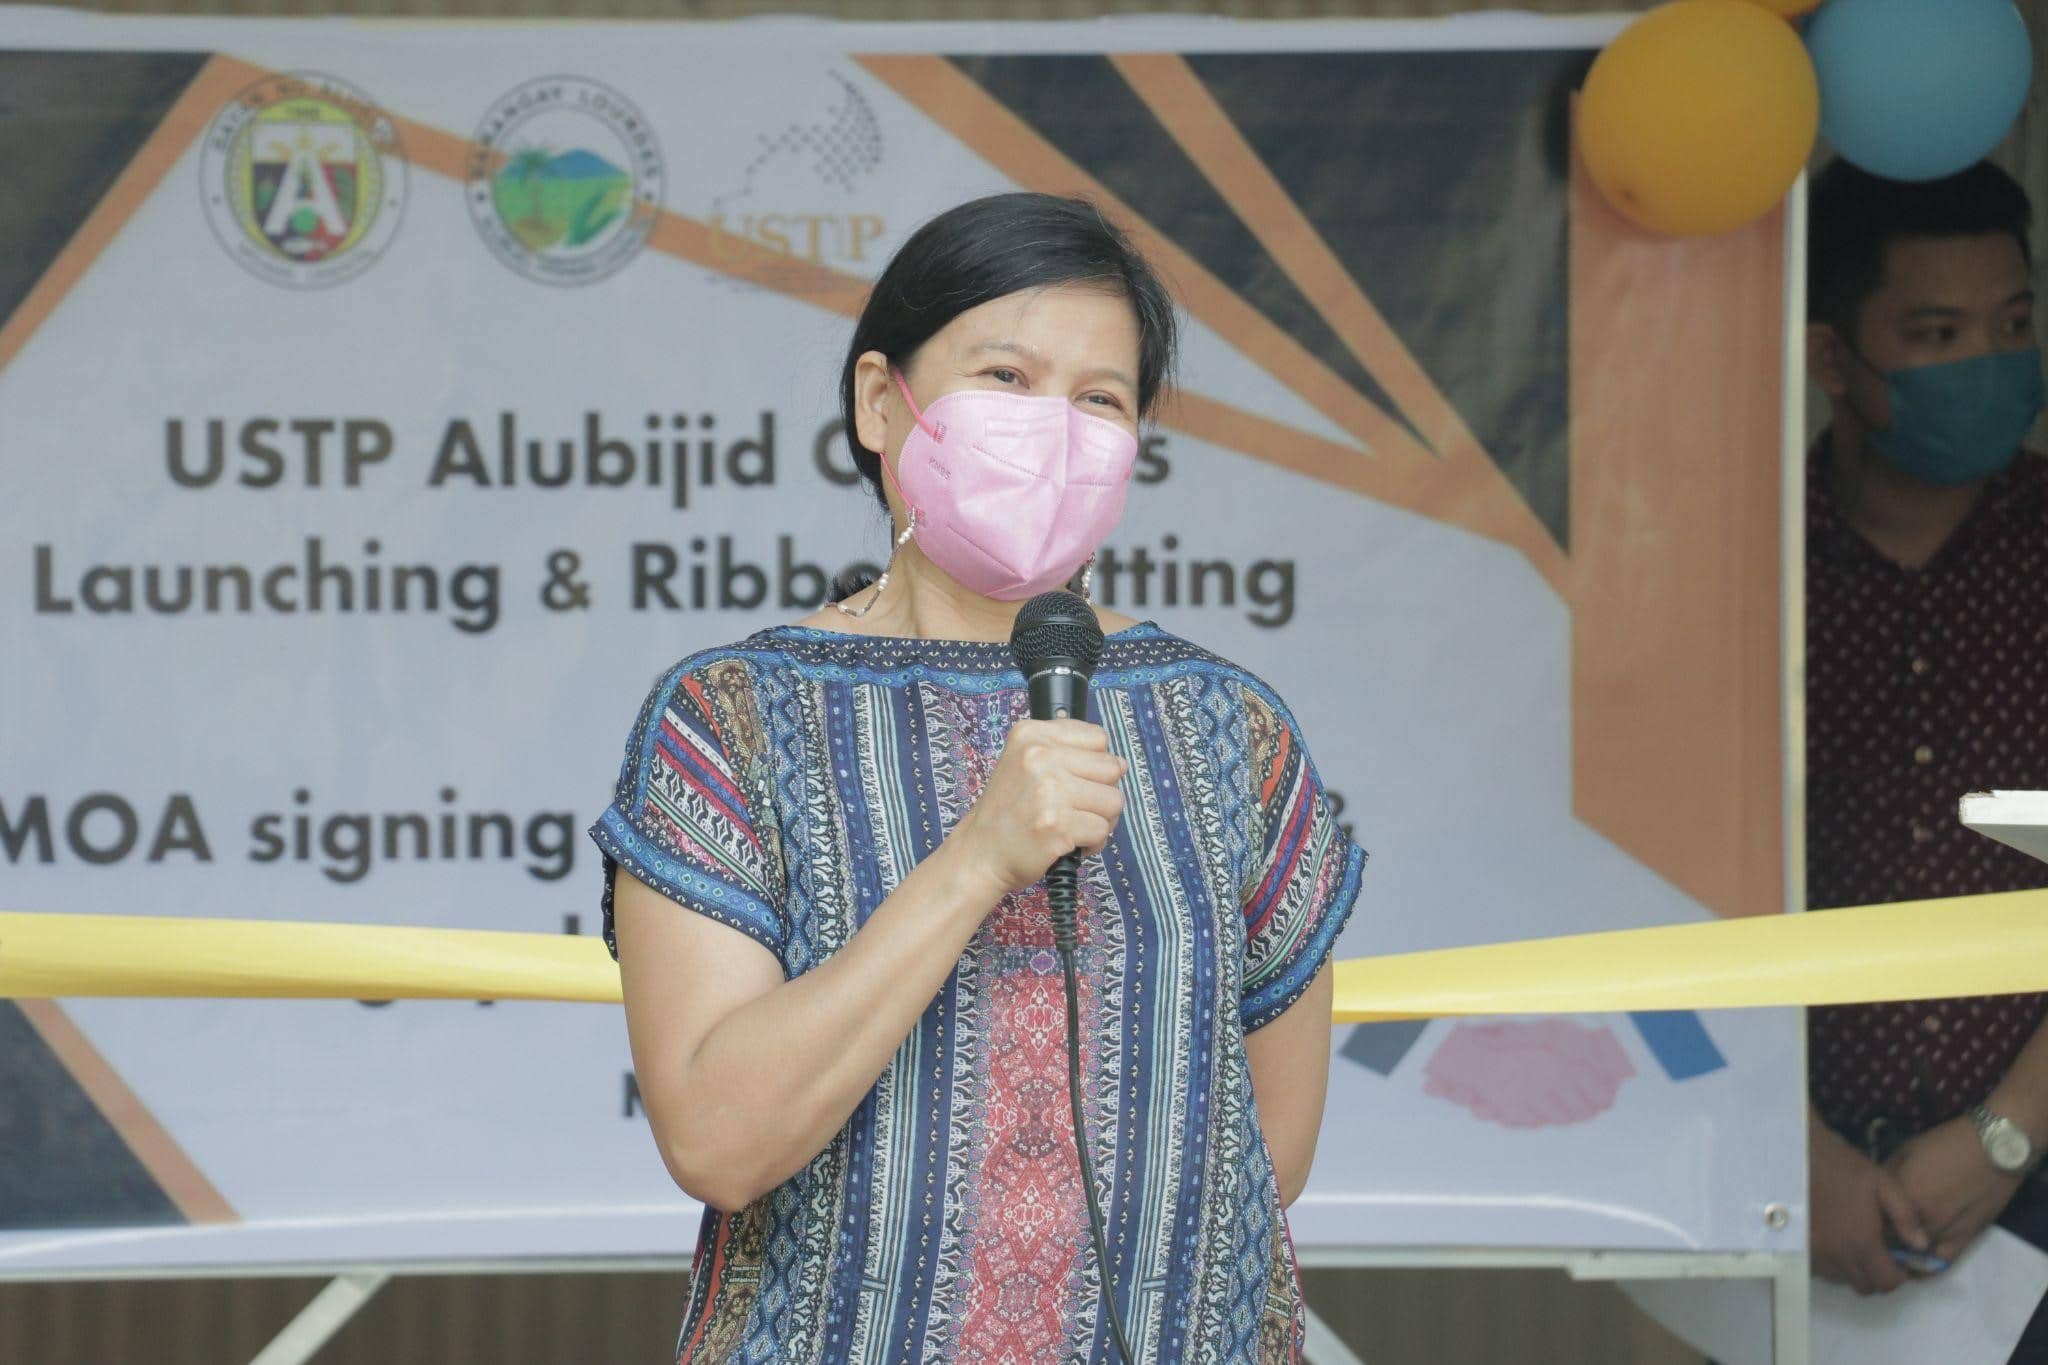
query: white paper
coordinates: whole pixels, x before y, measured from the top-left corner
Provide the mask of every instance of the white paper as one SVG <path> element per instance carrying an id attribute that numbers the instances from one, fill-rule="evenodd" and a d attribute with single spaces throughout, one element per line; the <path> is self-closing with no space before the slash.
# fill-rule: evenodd
<path id="1" fill-rule="evenodd" d="M 1845 1287 L 1816 1279 L 1812 1294 L 1810 1365 L 2005 1365 L 2048 1285 L 2048 1254 L 1995 1225 L 1946 1272 L 1905 1286 L 1891 1294 L 1862 1297 Z M 1685 1342 L 1723 1365 L 1772 1365 L 1771 1283 L 1761 1280 L 1664 1280 L 1627 1283 L 1620 1286 L 1636 1305 Z"/>
<path id="2" fill-rule="evenodd" d="M 1948 1365 L 2004 1365 L 2048 1286 L 2048 1255 L 1996 1225 L 1974 1243 L 1949 1271 L 1909 1285 L 1891 1294 L 1864 1298 L 1841 1286 L 1817 1281 L 1813 1292 L 1812 1365 L 1916 1365 L 1937 1359 Z"/>
<path id="3" fill-rule="evenodd" d="M 1973 830 L 2042 859 L 2048 860 L 2048 791 L 1995 791 L 1963 795 L 1959 804 L 1962 823 Z"/>

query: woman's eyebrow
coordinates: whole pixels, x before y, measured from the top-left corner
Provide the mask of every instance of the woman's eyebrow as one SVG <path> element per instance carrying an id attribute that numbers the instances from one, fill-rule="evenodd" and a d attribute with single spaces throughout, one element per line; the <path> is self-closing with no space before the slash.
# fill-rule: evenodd
<path id="1" fill-rule="evenodd" d="M 989 340 L 976 343 L 962 351 L 963 356 L 972 356 L 979 353 L 992 351 L 1016 355 L 1033 362 L 1042 362 L 1045 358 L 1039 351 L 1023 343 L 1006 340 Z"/>
<path id="2" fill-rule="evenodd" d="M 1118 382 L 1128 388 L 1135 390 L 1137 386 L 1127 373 L 1114 367 L 1097 367 L 1083 372 L 1077 376 L 1077 381 L 1087 381 L 1105 378 Z"/>

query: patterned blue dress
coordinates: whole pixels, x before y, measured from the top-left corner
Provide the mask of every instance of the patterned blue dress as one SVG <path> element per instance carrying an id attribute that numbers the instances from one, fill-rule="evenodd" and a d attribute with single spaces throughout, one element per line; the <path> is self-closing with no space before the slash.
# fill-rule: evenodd
<path id="1" fill-rule="evenodd" d="M 1272 1164 L 1258 1127 L 1244 1036 L 1282 1014 L 1325 962 L 1356 898 L 1364 857 L 1339 826 L 1287 708 L 1246 671 L 1146 621 L 1108 635 L 1091 693 L 1091 715 L 1129 764 L 1123 817 L 1105 853 L 1081 865 L 1080 966 L 1084 1101 L 1107 1236 L 1110 1281 L 1136 1351 L 1144 1362 L 1294 1360 L 1304 1334 L 1300 1284 Z M 1028 1362 L 1114 1359 L 1071 1136 L 1062 981 L 1042 883 L 1000 901 L 866 1098 L 827 1147 L 791 1179 L 733 1215 L 706 1208 L 676 1357 L 682 1362 Z M 605 936 L 613 950 L 611 885 L 616 867 L 765 947 L 791 978 L 826 961 L 973 804 L 1028 701 L 1005 644 L 863 636 L 782 625 L 682 661 L 657 680 L 631 732 L 613 802 L 590 832 L 603 852 Z"/>

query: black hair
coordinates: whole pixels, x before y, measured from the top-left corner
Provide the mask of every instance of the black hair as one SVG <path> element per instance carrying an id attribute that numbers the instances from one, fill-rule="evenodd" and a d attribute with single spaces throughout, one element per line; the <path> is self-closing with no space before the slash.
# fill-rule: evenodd
<path id="1" fill-rule="evenodd" d="M 1878 177 L 1837 157 L 1814 179 L 1809 199 L 1808 268 L 1808 321 L 1828 323 L 1852 342 L 1863 303 L 1882 284 L 1886 247 L 1897 239 L 1954 237 L 2001 233 L 2015 236 L 2029 265 L 2032 206 L 2026 192 L 2010 174 L 1984 160 L 1952 176 L 1924 182 L 1901 182 Z"/>
<path id="2" fill-rule="evenodd" d="M 1075 284 L 1097 285 L 1122 295 L 1132 306 L 1140 336 L 1136 399 L 1140 417 L 1152 416 L 1171 380 L 1176 349 L 1176 320 L 1171 298 L 1160 279 L 1122 231 L 1088 200 L 1031 192 L 1013 192 L 984 197 L 950 209 L 920 226 L 895 254 L 874 285 L 850 339 L 839 383 L 844 433 L 855 468 L 885 509 L 880 456 L 862 446 L 857 434 L 855 380 L 858 361 L 868 351 L 880 352 L 899 368 L 907 368 L 921 346 L 962 312 L 1019 291 Z M 851 594 L 871 580 L 850 573 L 835 580 L 830 590 L 834 600 Z"/>

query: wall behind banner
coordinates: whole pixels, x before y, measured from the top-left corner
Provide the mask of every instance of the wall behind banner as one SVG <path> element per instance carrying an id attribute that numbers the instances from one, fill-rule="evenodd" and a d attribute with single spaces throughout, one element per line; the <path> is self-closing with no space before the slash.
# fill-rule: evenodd
<path id="1" fill-rule="evenodd" d="M 1127 168 L 1093 160 L 1086 133 L 1028 105 L 1029 73 L 1018 62 L 964 61 L 960 67 L 991 107 L 1019 111 L 1040 141 L 1008 146 L 973 141 L 984 120 L 955 124 L 958 163 L 939 163 L 945 194 L 959 198 L 964 186 L 1030 183 L 1033 146 L 1051 146 L 1121 192 L 1162 229 L 1161 244 L 1182 256 L 1168 266 L 1182 286 L 1194 278 L 1190 309 L 1209 335 L 1197 343 L 1183 415 L 1155 454 L 1152 508 L 1133 514 L 1118 604 L 1139 607 L 1139 583 L 1148 583 L 1159 615 L 1265 670 L 1283 682 L 1283 691 L 1308 713 L 1323 767 L 1330 772 L 1360 772 L 1343 784 L 1363 836 L 1381 854 L 1368 902 L 1395 909 L 1349 943 L 1346 952 L 1585 927 L 1589 887 L 1602 887 L 1634 923 L 1630 908 L 1656 906 L 1648 918 L 1775 909 L 1771 828 L 1735 811 L 1730 792 L 1767 788 L 1776 767 L 1768 650 L 1740 660 L 1745 677 L 1764 680 L 1728 723 L 1744 736 L 1740 760 L 1702 786 L 1699 812 L 1714 825 L 1703 845 L 1742 847 L 1738 858 L 1689 859 L 1655 824 L 1631 823 L 1631 784 L 1589 779 L 1609 766 L 1566 750 L 1581 735 L 1556 722 L 1572 706 L 1614 722 L 1600 731 L 1604 743 L 1631 751 L 1671 730 L 1655 707 L 1616 706 L 1634 692 L 1610 640 L 1660 630 L 1660 622 L 1631 615 L 1638 603 L 1598 590 L 1627 564 L 1631 528 L 1600 517 L 1617 486 L 1655 495 L 1654 483 L 1685 451 L 1672 447 L 1629 458 L 1631 444 L 1641 446 L 1611 415 L 1637 395 L 1596 377 L 1626 372 L 1663 382 L 1695 359 L 1666 342 L 1630 337 L 1623 299 L 1679 290 L 1688 278 L 1760 279 L 1776 262 L 1773 228 L 1689 259 L 1705 275 L 1668 268 L 1669 256 L 1627 241 L 1580 185 L 1562 180 L 1534 236 L 1557 263 L 1574 262 L 1566 298 L 1561 274 L 1554 305 L 1544 305 L 1542 271 L 1531 273 L 1519 325 L 1538 326 L 1549 307 L 1552 346 L 1560 363 L 1518 389 L 1492 388 L 1464 368 L 1466 343 L 1485 315 L 1473 299 L 1434 302 L 1426 294 L 1404 294 L 1399 280 L 1374 280 L 1369 290 L 1390 331 L 1315 335 L 1317 309 L 1263 295 L 1249 314 L 1227 268 L 1217 266 L 1236 247 L 1188 236 L 1130 185 Z M 522 499 L 487 501 L 482 488 L 499 477 L 497 444 L 527 434 L 607 449 L 627 438 L 640 397 L 663 382 L 646 353 L 605 353 L 596 367 L 563 370 L 605 399 L 549 406 L 545 389 L 523 392 L 517 406 L 484 385 L 431 390 L 422 403 L 408 399 L 395 373 L 346 348 L 323 352 L 318 331 L 297 333 L 295 353 L 259 330 L 163 356 L 164 379 L 208 396 L 203 408 L 182 402 L 134 405 L 134 392 L 69 427 L 34 413 L 33 396 L 54 391 L 18 378 L 15 430 L 54 449 L 92 449 L 116 474 L 110 486 L 67 486 L 55 464 L 29 477 L 40 512 L 10 537 L 10 555 L 34 542 L 38 600 L 51 605 L 26 641 L 55 666 L 23 710 L 8 714 L 7 727 L 66 705 L 108 705 L 119 723 L 160 722 L 135 730 L 134 769 L 157 777 L 157 789 L 177 791 L 166 775 L 219 748 L 230 723 L 255 716 L 259 733 L 281 733 L 273 719 L 275 698 L 236 682 L 238 669 L 210 671 L 194 654 L 191 669 L 162 676 L 169 695 L 135 698 L 138 713 L 115 692 L 76 686 L 108 674 L 94 618 L 116 588 L 94 569 L 177 554 L 231 563 L 243 555 L 259 574 L 280 571 L 295 592 L 315 583 L 329 583 L 330 607 L 347 584 L 366 609 L 377 572 L 434 542 L 445 553 L 428 567 L 438 572 L 439 621 L 392 619 L 381 629 L 337 619 L 310 639 L 311 651 L 279 662 L 322 716 L 340 716 L 349 732 L 375 737 L 383 727 L 407 738 L 360 752 L 308 744 L 301 736 L 275 753 L 238 755 L 239 793 L 179 806 L 132 803 L 137 859 L 160 852 L 174 866 L 203 829 L 229 865 L 246 862 L 246 877 L 136 876 L 75 867 L 33 882 L 37 894 L 119 885 L 215 913 L 223 887 L 277 905 L 278 913 L 442 913 L 471 864 L 495 863 L 479 884 L 503 890 L 499 921 L 532 926 L 557 914 L 581 914 L 588 931 L 588 887 L 577 877 L 554 890 L 571 857 L 557 838 L 579 822 L 560 818 L 553 775 L 537 782 L 522 761 L 476 744 L 447 710 L 455 696 L 436 685 L 461 675 L 465 637 L 491 646 L 487 658 L 521 666 L 477 682 L 489 734 L 519 736 L 573 716 L 572 738 L 547 735 L 529 765 L 580 772 L 593 753 L 614 748 L 622 720 L 613 691 L 637 695 L 638 677 L 593 699 L 588 682 L 549 681 L 536 701 L 535 662 L 565 641 L 593 649 L 602 637 L 535 613 L 545 609 L 554 553 L 619 538 L 616 519 L 598 515 L 602 494 L 591 490 L 564 520 L 556 503 L 529 489 Z M 1720 1087 L 1721 1098 L 1703 1107 L 1673 1099 L 1688 1116 L 1676 1125 L 1714 1174 L 1709 1191 L 1674 1210 L 1660 1204 L 1658 1163 L 1625 1160 L 1613 1166 L 1619 1208 L 1656 1209 L 1636 1232 L 1621 1234 L 1593 1199 L 1575 1223 L 1497 1221 L 1533 1170 L 1571 1171 L 1582 1160 L 1595 1112 L 1518 1143 L 1452 1092 L 1479 1084 L 1471 1069 L 1473 1035 L 1441 1027 L 1434 1037 L 1340 1035 L 1337 1141 L 1327 1135 L 1318 1174 L 1325 1196 L 1296 1210 L 1298 1234 L 1313 1243 L 1414 1241 L 1421 1234 L 1400 1224 L 1402 1200 L 1467 1194 L 1483 1186 L 1497 1201 L 1495 1214 L 1433 1221 L 1428 1236 L 1445 1240 L 1661 1245 L 1672 1227 L 1711 1245 L 1754 1245 L 1757 1236 L 1742 1192 L 1725 1183 L 1745 1154 L 1712 1138 L 1741 1109 L 1742 1083 L 1757 1087 L 1747 1098 L 1790 1097 L 1768 1055 L 1780 1028 L 1766 1020 L 1703 1036 L 1695 1020 L 1582 1021 L 1571 1025 L 1572 1065 L 1619 1056 L 1628 1072 L 1627 1102 L 1606 1119 L 1600 1143 L 1612 1151 L 1639 1154 L 1642 1135 L 1671 1129 L 1671 1111 L 1663 1098 L 1635 1108 L 1638 1098 L 1699 1095 Z M 834 483 L 829 457 L 804 461 L 813 452 L 804 399 L 785 409 L 754 399 L 743 364 L 726 373 L 716 357 L 691 357 L 717 380 L 708 386 L 749 400 L 715 410 L 679 397 L 695 427 L 715 430 L 708 466 L 690 461 L 691 487 L 674 461 L 647 461 L 636 468 L 661 480 L 662 512 L 633 513 L 635 549 L 630 568 L 614 564 L 594 588 L 610 604 L 632 593 L 649 613 L 662 610 L 662 591 L 676 594 L 681 633 L 694 643 L 738 632 L 745 608 L 731 622 L 695 615 L 735 584 L 769 618 L 790 613 L 781 592 L 807 565 L 838 566 L 828 555 L 859 552 L 827 529 L 844 531 L 848 497 Z M 160 1137 L 189 1156 L 194 1151 L 213 1153 L 189 1163 L 183 1190 L 168 1188 L 146 1153 L 142 1164 L 177 1214 L 292 1208 L 289 1189 L 248 1184 L 250 1172 L 235 1158 L 236 1129 L 285 1117 L 273 1102 L 268 1115 L 208 1113 L 188 1097 L 218 1090 L 217 1078 L 179 1068 L 176 1058 L 247 1036 L 254 1011 L 199 1008 L 178 1014 L 181 1027 L 136 1050 L 158 1007 L 94 1006 L 81 1014 L 87 1026 L 77 1038 L 64 1033 L 65 1020 L 32 1011 L 23 1018 L 60 1060 L 66 1046 L 126 1050 L 122 1074 L 157 1077 L 139 1084 L 167 1113 Z M 501 241 L 499 261 L 488 260 L 460 217 L 429 209 L 436 158 L 451 165 L 432 133 L 453 123 L 459 134 L 470 130 L 446 111 L 403 126 L 416 165 L 408 231 L 427 234 L 459 264 L 436 288 L 472 301 L 464 320 L 474 344 L 517 374 L 560 341 L 535 326 L 532 307 L 513 307 L 523 283 L 498 269 L 520 272 L 534 263 Z M 1337 260 L 1286 263 L 1289 269 L 1336 272 L 1322 278 L 1342 288 L 1359 262 L 1403 249 L 1401 221 L 1370 221 L 1355 241 L 1329 224 L 1359 219 L 1341 198 L 1304 180 L 1316 168 L 1288 158 L 1299 138 L 1260 111 L 1261 62 L 1224 53 L 1196 56 L 1190 66 L 1309 216 L 1338 244 Z M 132 316 L 137 293 L 119 282 L 152 278 L 137 241 L 161 251 L 167 236 L 136 233 L 116 238 L 73 297 L 51 313 L 41 352 L 23 348 L 16 374 L 62 376 L 83 371 L 53 364 L 50 347 L 89 342 Z M 434 1113 L 432 1060 L 471 1029 L 450 1011 L 421 1028 L 427 1011 L 381 1012 L 390 1022 L 339 1023 L 323 1057 L 361 1099 L 388 1102 L 390 1076 L 352 1072 L 344 1038 L 374 1035 L 364 1055 L 387 1063 L 406 1055 L 417 1085 L 408 1121 Z M 245 304 L 240 317 L 318 319 L 317 294 L 280 292 L 254 272 L 207 277 L 232 245 L 232 225 L 212 224 L 223 239 L 190 238 L 191 272 L 200 278 L 152 283 L 196 322 Z M 1494 869 L 1507 877 L 1459 868 L 1462 880 L 1450 876 L 1455 841 L 1440 828 L 1447 807 L 1407 797 L 1439 757 L 1465 764 L 1497 804 L 1516 816 L 1540 811 L 1544 820 L 1494 822 Z M 1357 667 L 1375 633 L 1442 624 L 1445 601 L 1423 590 L 1445 571 L 1466 575 L 1464 640 L 1404 649 L 1378 645 L 1371 658 L 1382 674 L 1367 685 L 1369 720 L 1339 722 L 1341 704 L 1306 682 L 1320 670 Z M 1304 504 L 1307 550 L 1285 560 L 1263 535 L 1202 517 L 1189 490 L 1189 467 L 1241 489 L 1243 506 L 1335 485 L 1352 490 L 1336 496 L 1317 491 Z M 1367 430 L 1378 449 L 1398 450 L 1417 437 L 1435 447 L 1457 496 L 1442 498 L 1347 471 L 1343 443 Z M 98 787 L 65 792 L 45 813 L 58 859 L 102 853 L 121 840 L 122 810 L 107 802 L 93 804 Z M 1755 576 L 1774 592 L 1774 528 L 1752 523 L 1748 575 L 1717 578 L 1707 599 L 1690 604 L 1714 613 L 1759 601 Z M 1190 594 L 1200 561 L 1222 566 L 1210 571 L 1211 594 L 1227 579 L 1237 585 L 1231 611 L 1174 615 L 1166 568 L 1139 571 L 1135 550 L 1175 563 Z M 791 516 L 801 539 L 786 544 L 761 529 L 759 481 L 749 481 L 770 446 L 795 497 Z M 914 54 L 866 67 L 894 97 L 939 120 L 943 94 Z M 760 298 L 761 327 L 792 325 L 806 348 L 794 363 L 802 389 L 828 354 L 831 328 Z M 826 315 L 844 313 L 846 275 L 774 282 L 779 266 L 751 278 Z M 375 1181 L 394 1151 L 385 1136 L 362 1130 L 329 1175 L 346 1189 L 352 1181 Z M 493 91 L 413 92 L 395 64 L 376 96 L 404 117 L 432 103 L 437 110 Z M 1759 325 L 1774 327 L 1775 286 L 1739 289 L 1733 295 L 1757 307 L 1717 314 L 1713 325 L 1754 337 Z M 232 483 L 283 468 L 308 481 L 318 442 L 324 441 L 329 473 L 317 496 L 310 487 L 255 493 Z M 1177 71 L 1131 65 L 1120 77 L 1142 99 L 1170 99 Z M 408 880 L 389 850 L 429 848 L 445 859 L 448 877 Z M 1779 399 L 1760 371 L 1741 420 L 1758 422 L 1768 442 Z M 179 658 L 175 625 L 136 623 L 153 657 Z M 1342 527 L 1368 526 L 1372 552 L 1352 562 L 1332 553 Z M 1563 440 L 1560 415 L 1568 409 L 1578 430 L 1573 461 L 1545 459 L 1545 443 Z M 1731 508 L 1769 506 L 1769 482 L 1706 492 L 1731 497 Z M 1479 735 L 1460 753 L 1432 754 L 1404 736 Z M 254 1061 L 268 1079 L 294 1059 L 272 1036 Z M 172 199 L 137 204 L 172 234 L 185 208 Z M 1403 1164 L 1404 1151 L 1466 1154 L 1432 1173 Z M 1497 758 L 1506 751 L 1486 735 L 1526 734 L 1536 738 L 1504 771 Z M 602 1203 L 614 1181 L 571 1184 L 557 1197 Z M 891 216 L 916 217 L 915 192 L 900 187 L 881 196 Z M 1417 177 L 1414 220 L 1436 233 L 1425 195 L 1439 168 Z M 665 1218 L 631 1250 L 674 1247 L 675 1226 Z M 492 520 L 488 539 L 461 524 L 484 506 L 514 510 Z M 235 650 L 247 636 L 196 625 L 192 637 Z M 1387 336 L 1405 340 L 1423 362 L 1421 374 L 1405 370 Z M 567 1142 L 541 1159 L 587 1162 L 591 1148 Z M 1528 877 L 1558 894 L 1506 897 L 1507 885 Z M 540 1049 L 549 1044 L 533 1030 L 548 1021 L 534 1014 L 511 1026 Z M 1318 53 L 1341 91 L 1359 85 L 1345 76 L 1338 54 Z M 1647 357 L 1648 371 L 1596 363 L 1604 354 Z M 1279 456 L 1277 469 L 1258 469 L 1224 453 Z M 1368 574 L 1375 590 L 1358 601 L 1345 574 Z M 1480 257 L 1502 246 L 1483 230 L 1468 245 Z M 1583 607 L 1569 628 L 1557 612 L 1558 595 Z M 133 1130 L 113 1134 L 109 1154 L 137 1146 Z M 1762 1175 L 1778 1190 L 1785 1167 L 1766 1158 Z M 706 255 L 721 248 L 699 243 L 694 263 L 717 273 Z M 1710 327 L 1697 340 L 1710 352 L 1742 349 L 1719 346 Z M 403 328 L 387 333 L 399 349 L 419 342 Z M 173 167 L 177 193 L 188 198 L 187 167 Z M 684 529 L 712 516 L 699 547 Z M 668 204 L 709 191 L 679 184 Z M 601 1159 L 591 1173 L 616 1175 L 624 1165 Z M 454 218 L 452 228 L 427 226 L 430 211 Z M 1466 1040 L 1438 1069 L 1447 1037 Z M 55 792 L 42 750 L 33 768 Z M 861 237 L 860 223 L 835 224 L 849 241 Z M 393 495 L 396 478 L 413 480 L 411 497 Z M 110 755 L 96 759 L 98 773 L 121 771 Z M 1362 383 L 1345 368 L 1364 350 Z M 24 798 L 9 797 L 18 837 Z M 148 354 L 146 344 L 126 339 L 130 359 Z M 548 306 L 577 316 L 568 294 Z M 575 715 L 600 701 L 609 709 L 594 718 Z M 1586 481 L 1609 491 L 1601 497 L 1581 497 Z M 1230 169 L 1211 165 L 1199 169 L 1211 182 Z M 738 297 L 712 282 L 711 301 Z M 389 605 L 395 580 L 376 579 Z M 560 1249 L 543 1237 L 521 1249 Z M 601 1238 L 579 1249 L 621 1249 Z M 1498 1049 L 1478 1066 L 1498 1072 Z M 275 1255 L 293 1256 L 290 1242 L 274 1242 Z M 15 1208 L 12 1227 L 36 1227 Z M 1200 275 L 1217 272 L 1223 287 L 1204 284 Z M 659 578 L 661 591 L 627 579 Z M 339 1016 L 377 1020 L 344 1006 Z M 591 1095 L 564 1094 L 572 1109 Z M 754 597 L 757 573 L 770 600 Z M 1362 1225 L 1357 1208 L 1379 1210 Z M 881 252 L 888 235 L 863 244 Z M 123 535 L 108 535 L 99 526 L 121 526 Z"/>

